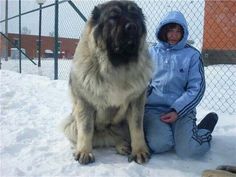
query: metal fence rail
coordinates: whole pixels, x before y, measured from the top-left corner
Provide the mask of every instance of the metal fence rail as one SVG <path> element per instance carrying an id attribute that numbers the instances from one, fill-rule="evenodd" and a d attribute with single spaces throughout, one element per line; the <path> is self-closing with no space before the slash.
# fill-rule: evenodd
<path id="1" fill-rule="evenodd" d="M 68 75 L 70 70 L 70 65 L 74 50 L 78 42 L 86 20 L 88 19 L 94 6 L 106 0 L 91 0 L 93 1 L 82 0 L 78 1 L 74 0 L 48 0 L 41 7 L 34 1 L 23 0 L 13 1 L 6 0 L 1 2 L 1 17 L 0 22 L 2 35 L 1 36 L 0 50 L 1 68 L 14 70 L 19 72 L 39 74 L 47 76 L 53 79 L 68 79 Z M 236 103 L 235 99 L 236 87 L 236 47 L 235 43 L 236 39 L 236 23 L 235 18 L 236 6 L 234 0 L 224 0 L 220 1 L 208 0 L 149 0 L 145 1 L 141 0 L 135 0 L 142 9 L 146 19 L 146 23 L 148 31 L 147 43 L 156 43 L 155 33 L 156 27 L 161 19 L 171 10 L 180 10 L 185 16 L 189 25 L 189 42 L 195 47 L 201 51 L 205 65 L 205 71 L 207 87 L 205 95 L 200 105 L 202 107 L 216 111 L 226 112 L 231 114 L 236 113 Z M 14 59 L 14 46 L 10 44 L 21 46 L 22 50 L 25 49 L 27 56 L 37 62 L 41 55 L 41 66 L 35 66 L 28 60 L 22 59 L 20 63 L 17 59 Z M 42 14 L 42 30 L 39 29 L 39 11 L 41 8 Z M 4 36 L 4 34 L 11 40 L 8 44 Z M 39 32 L 41 32 L 42 38 L 39 43 Z M 41 41 L 42 46 L 40 51 L 38 46 Z M 5 44 L 9 45 L 9 49 L 4 48 Z M 18 12 L 21 7 L 20 14 Z M 19 45 L 19 38 L 21 40 Z"/>

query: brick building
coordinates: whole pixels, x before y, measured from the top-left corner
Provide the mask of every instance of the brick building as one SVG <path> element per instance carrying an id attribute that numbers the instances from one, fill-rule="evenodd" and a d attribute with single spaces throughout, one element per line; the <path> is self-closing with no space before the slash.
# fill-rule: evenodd
<path id="1" fill-rule="evenodd" d="M 59 38 L 59 58 L 72 59 L 73 55 L 74 55 L 75 49 L 79 41 L 79 39 L 67 38 Z M 28 56 L 31 58 L 36 58 L 38 55 L 38 36 L 36 35 L 30 35 L 22 34 L 21 41 L 21 48 L 23 48 Z M 53 58 L 54 44 L 54 38 L 49 36 L 41 36 L 41 56 L 44 58 Z M 18 45 L 19 43 L 19 35 L 17 34 L 12 33 L 8 33 L 8 37 L 14 44 Z M 13 51 L 15 51 L 11 49 L 15 47 L 10 44 L 9 43 L 8 50 L 9 57 L 11 57 Z M 4 40 L 2 36 L 1 35 L 0 47 L 0 51 L 4 51 Z"/>
<path id="2" fill-rule="evenodd" d="M 214 1 L 206 0 L 205 3 L 204 27 L 203 46 L 202 52 L 204 61 L 206 65 L 215 64 L 236 64 L 236 8 L 235 1 L 228 0 L 222 1 Z"/>

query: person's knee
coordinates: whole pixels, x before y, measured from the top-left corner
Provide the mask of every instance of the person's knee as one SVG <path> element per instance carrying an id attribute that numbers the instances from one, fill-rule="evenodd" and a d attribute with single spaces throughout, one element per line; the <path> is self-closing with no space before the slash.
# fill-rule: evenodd
<path id="1" fill-rule="evenodd" d="M 148 139 L 147 137 L 147 143 L 149 148 L 152 153 L 160 153 L 168 151 L 172 149 L 174 145 L 172 140 L 170 139 L 160 139 L 157 137 L 153 138 L 155 137 L 151 138 Z"/>

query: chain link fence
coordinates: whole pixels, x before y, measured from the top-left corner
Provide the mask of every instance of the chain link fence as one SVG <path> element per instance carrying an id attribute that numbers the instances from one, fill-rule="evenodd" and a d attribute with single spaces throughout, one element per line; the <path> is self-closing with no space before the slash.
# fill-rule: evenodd
<path id="1" fill-rule="evenodd" d="M 206 81 L 207 86 L 204 98 L 199 106 L 214 111 L 226 112 L 232 115 L 236 113 L 236 54 L 236 5 L 234 0 L 181 0 L 183 1 L 175 0 L 136 0 L 137 4 L 141 7 L 146 18 L 146 22 L 148 33 L 147 38 L 147 42 L 151 44 L 156 43 L 155 32 L 156 28 L 161 19 L 170 11 L 175 10 L 181 11 L 186 17 L 189 27 L 189 43 L 201 51 L 204 60 Z M 71 61 L 76 45 L 78 44 L 81 33 L 85 24 L 85 18 L 89 18 L 91 12 L 94 6 L 106 0 L 74 0 L 70 1 L 64 0 L 60 0 L 58 12 L 58 39 L 59 45 L 58 58 L 58 78 L 67 80 L 69 74 Z M 47 0 L 42 7 L 42 41 L 41 39 L 42 47 L 42 62 L 41 67 L 31 62 L 26 58 L 21 61 L 21 68 L 23 73 L 37 74 L 54 78 L 55 70 L 55 62 L 53 57 L 54 47 L 53 40 L 55 36 L 55 1 Z M 38 46 L 39 22 L 39 5 L 34 0 L 21 0 L 21 19 L 22 47 L 32 60 L 36 63 L 38 62 Z M 8 1 L 8 6 L 6 6 L 7 0 L 1 2 L 1 34 L 7 34 L 12 43 L 17 45 L 19 30 L 19 6 L 18 0 Z M 19 65 L 18 56 L 13 56 L 17 53 L 14 50 L 15 46 L 9 43 L 8 51 L 4 50 L 5 38 L 1 35 L 1 48 L 0 52 L 1 64 L 1 69 L 8 69 L 19 72 Z"/>

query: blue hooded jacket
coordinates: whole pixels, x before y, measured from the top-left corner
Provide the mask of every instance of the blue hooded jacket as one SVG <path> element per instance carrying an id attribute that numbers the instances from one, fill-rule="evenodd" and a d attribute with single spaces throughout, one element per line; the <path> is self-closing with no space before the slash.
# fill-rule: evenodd
<path id="1" fill-rule="evenodd" d="M 146 109 L 154 109 L 161 113 L 169 112 L 172 108 L 178 113 L 178 117 L 182 117 L 193 111 L 196 112 L 196 107 L 202 98 L 204 94 L 205 88 L 205 83 L 204 70 L 200 52 L 198 50 L 187 44 L 188 34 L 188 30 L 187 23 L 183 14 L 177 11 L 171 11 L 161 22 L 158 27 L 156 31 L 156 35 L 159 43 L 151 47 L 149 51 L 154 64 L 155 71 L 151 82 L 148 88 L 148 95 L 147 101 L 145 105 Z M 176 45 L 171 45 L 166 42 L 160 40 L 159 33 L 161 28 L 168 23 L 176 23 L 182 26 L 184 33 L 182 38 Z"/>

